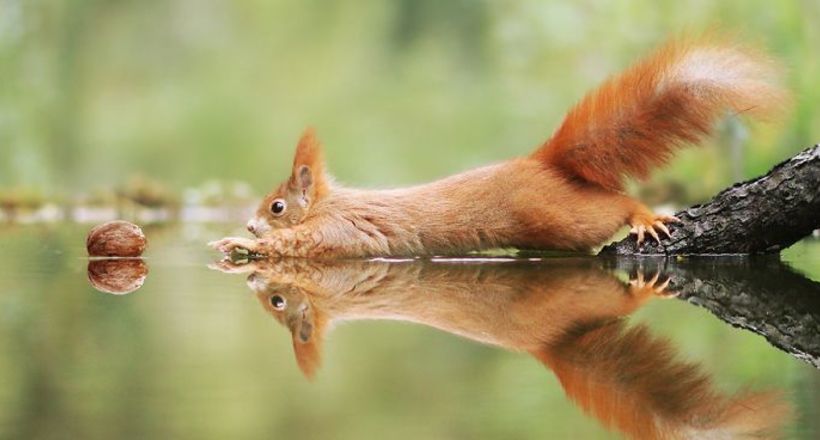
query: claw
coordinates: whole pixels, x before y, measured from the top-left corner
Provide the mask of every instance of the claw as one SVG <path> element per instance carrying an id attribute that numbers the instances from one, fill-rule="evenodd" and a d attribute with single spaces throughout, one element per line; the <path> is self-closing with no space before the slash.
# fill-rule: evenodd
<path id="1" fill-rule="evenodd" d="M 226 251 L 226 247 L 228 243 L 228 239 L 223 239 L 219 240 L 213 241 L 207 244 L 214 249 L 218 251 L 223 253 L 227 253 Z"/>
<path id="2" fill-rule="evenodd" d="M 647 231 L 653 238 L 659 245 L 660 243 L 660 239 L 657 233 L 653 227 L 651 226 L 645 229 L 647 230 Z"/>
<path id="3" fill-rule="evenodd" d="M 656 243 L 661 244 L 661 238 L 660 234 L 664 234 L 664 238 L 671 238 L 671 232 L 665 223 L 683 223 L 678 217 L 661 215 L 659 217 L 650 213 L 633 217 L 630 221 L 632 227 L 629 234 L 637 235 L 637 244 L 641 246 L 647 233 Z"/>
<path id="4" fill-rule="evenodd" d="M 653 288 L 656 295 L 663 298 L 672 298 L 676 297 L 681 293 L 678 291 L 666 291 L 671 281 L 671 277 L 668 277 L 662 284 Z"/>
<path id="5" fill-rule="evenodd" d="M 637 235 L 637 243 L 640 245 L 644 240 L 646 228 L 642 225 L 636 225 L 638 226 L 633 226 L 631 230 L 630 229 L 630 234 L 634 234 Z"/>
<path id="6" fill-rule="evenodd" d="M 209 246 L 225 254 L 230 254 L 235 251 L 245 253 L 254 252 L 256 244 L 254 240 L 236 237 L 229 237 L 207 243 Z"/>
<path id="7" fill-rule="evenodd" d="M 231 260 L 230 257 L 224 257 L 222 260 L 208 264 L 208 268 L 214 270 L 226 273 L 234 274 L 238 274 L 252 272 L 257 269 L 256 265 L 246 260 L 244 262 Z"/>
<path id="8" fill-rule="evenodd" d="M 644 285 L 644 281 L 642 272 L 638 271 L 635 279 L 631 279 L 629 282 L 630 285 L 636 287 L 641 287 Z"/>
<path id="9" fill-rule="evenodd" d="M 671 235 L 669 230 L 664 224 L 662 221 L 658 220 L 653 223 L 653 227 L 655 227 L 661 231 L 665 234 L 667 238 L 671 238 Z"/>
<path id="10" fill-rule="evenodd" d="M 655 273 L 650 280 L 645 280 L 643 273 L 639 270 L 633 279 L 629 280 L 629 285 L 634 288 L 648 293 L 650 292 L 658 297 L 667 298 L 672 298 L 678 296 L 679 292 L 666 290 L 671 282 L 671 277 L 665 277 L 665 279 L 662 283 L 658 284 L 661 277 L 661 271 Z"/>

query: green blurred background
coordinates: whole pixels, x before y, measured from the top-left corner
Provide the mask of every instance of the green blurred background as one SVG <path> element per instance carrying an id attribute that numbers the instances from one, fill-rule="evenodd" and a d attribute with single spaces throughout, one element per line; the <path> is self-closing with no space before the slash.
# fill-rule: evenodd
<path id="1" fill-rule="evenodd" d="M 757 42 L 786 64 L 795 102 L 792 112 L 775 124 L 726 123 L 704 148 L 688 150 L 641 190 L 647 202 L 685 204 L 705 199 L 732 181 L 766 172 L 773 164 L 820 140 L 820 2 L 747 0 L 674 2 L 401 0 L 377 2 L 271 1 L 0 0 L 0 200 L 72 201 L 80 194 L 105 193 L 138 177 L 174 195 L 209 181 L 245 181 L 258 196 L 287 174 L 295 141 L 305 126 L 313 125 L 325 142 L 330 170 L 344 183 L 365 186 L 392 186 L 424 181 L 529 151 L 548 137 L 566 112 L 584 93 L 670 37 L 716 28 L 738 33 L 739 39 Z M 268 438 L 363 438 L 375 434 L 397 438 L 614 438 L 566 400 L 555 378 L 530 358 L 473 344 L 430 329 L 393 323 L 354 323 L 335 332 L 316 384 L 307 383 L 297 371 L 286 332 L 264 313 L 239 278 L 208 271 L 204 265 L 216 256 L 202 246 L 207 240 L 242 231 L 243 222 L 223 225 L 180 224 L 148 228 L 150 274 L 143 289 L 118 298 L 92 290 L 85 279 L 84 226 L 0 224 L 0 438 Z M 800 412 L 788 437 L 812 439 L 818 431 L 818 371 L 771 346 L 758 336 L 731 327 L 683 301 L 655 301 L 632 318 L 673 341 L 681 356 L 703 365 L 723 391 L 772 387 L 785 389 Z M 787 260 L 809 277 L 820 281 L 820 246 L 808 240 L 787 251 Z"/>
<path id="2" fill-rule="evenodd" d="M 119 184 L 132 175 L 144 175 L 176 190 L 212 179 L 248 181 L 258 195 L 286 174 L 296 140 L 304 126 L 315 126 L 326 145 L 331 171 L 344 183 L 367 186 L 389 186 L 418 182 L 529 151 L 548 137 L 566 111 L 584 93 L 670 37 L 717 29 L 738 33 L 738 39 L 762 45 L 789 68 L 788 83 L 797 98 L 792 112 L 777 124 L 747 127 L 730 123 L 706 148 L 685 152 L 653 185 L 658 200 L 685 203 L 703 199 L 734 180 L 763 173 L 773 164 L 820 140 L 820 3 L 814 0 L 773 2 L 761 0 L 707 1 L 546 1 L 400 0 L 376 2 L 269 1 L 0 0 L 0 187 L 61 199 Z"/>

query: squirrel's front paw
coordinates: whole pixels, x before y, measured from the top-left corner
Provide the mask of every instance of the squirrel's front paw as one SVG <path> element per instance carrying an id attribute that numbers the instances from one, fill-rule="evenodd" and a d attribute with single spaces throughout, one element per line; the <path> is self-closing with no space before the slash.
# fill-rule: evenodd
<path id="1" fill-rule="evenodd" d="M 255 240 L 241 237 L 228 237 L 220 240 L 213 241 L 207 244 L 211 247 L 227 255 L 230 255 L 235 252 L 259 253 L 259 246 Z"/>
<path id="2" fill-rule="evenodd" d="M 208 264 L 208 268 L 225 273 L 234 274 L 239 274 L 255 272 L 258 268 L 255 261 L 247 258 L 241 260 L 235 261 L 229 257 L 226 256 L 221 260 Z"/>

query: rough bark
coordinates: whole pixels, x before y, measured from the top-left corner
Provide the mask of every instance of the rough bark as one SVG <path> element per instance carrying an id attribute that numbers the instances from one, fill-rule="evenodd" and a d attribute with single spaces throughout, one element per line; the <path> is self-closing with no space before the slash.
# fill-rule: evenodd
<path id="1" fill-rule="evenodd" d="M 753 254 L 776 253 L 820 228 L 820 145 L 816 145 L 775 166 L 768 174 L 752 180 L 736 184 L 720 192 L 709 202 L 683 210 L 675 214 L 683 223 L 672 226 L 671 237 L 663 238 L 660 244 L 655 243 L 650 236 L 639 247 L 633 236 L 603 248 L 600 254 L 635 255 L 672 255 Z"/>
<path id="2" fill-rule="evenodd" d="M 693 258 L 683 260 L 664 258 L 636 258 L 622 257 L 610 260 L 611 265 L 628 272 L 659 273 L 671 280 L 669 290 L 678 293 L 678 298 L 705 308 L 722 320 L 734 326 L 762 335 L 774 346 L 820 369 L 820 283 L 808 279 L 781 262 L 777 256 Z"/>

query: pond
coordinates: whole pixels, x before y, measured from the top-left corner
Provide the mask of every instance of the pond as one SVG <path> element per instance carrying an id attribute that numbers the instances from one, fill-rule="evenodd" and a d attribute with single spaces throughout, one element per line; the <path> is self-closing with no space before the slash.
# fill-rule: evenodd
<path id="1" fill-rule="evenodd" d="M 553 258 L 535 259 L 489 258 L 339 262 L 281 261 L 227 262 L 205 246 L 208 240 L 241 232 L 231 226 L 183 224 L 145 229 L 150 242 L 144 261 L 105 266 L 85 258 L 84 225 L 2 226 L 0 237 L 0 438 L 364 438 L 419 439 L 486 438 L 600 438 L 731 435 L 781 431 L 786 438 L 819 438 L 820 427 L 820 241 L 805 239 L 777 258 L 649 259 Z M 107 275 L 135 274 L 137 287 L 146 273 L 143 285 L 129 294 L 104 293 Z M 97 288 L 89 283 L 89 267 Z"/>

